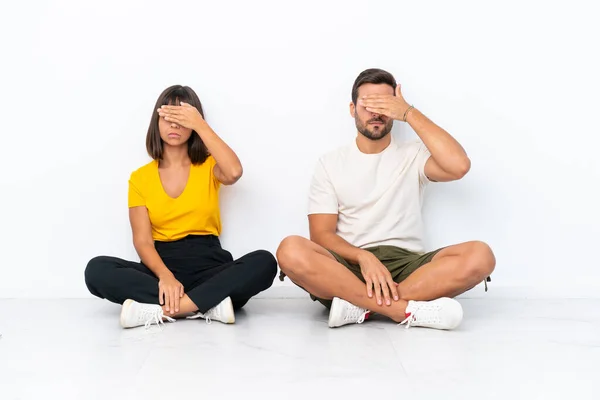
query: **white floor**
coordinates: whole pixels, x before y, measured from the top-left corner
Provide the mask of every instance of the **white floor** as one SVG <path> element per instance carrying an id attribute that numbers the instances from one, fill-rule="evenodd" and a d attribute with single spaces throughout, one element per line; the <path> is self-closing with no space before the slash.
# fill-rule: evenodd
<path id="1" fill-rule="evenodd" d="M 449 332 L 415 328 L 406 329 L 383 319 L 370 320 L 363 324 L 333 329 L 327 327 L 327 315 L 323 308 L 307 299 L 259 299 L 251 301 L 232 327 L 215 322 L 208 326 L 204 320 L 181 321 L 158 328 L 121 330 L 118 324 L 119 307 L 100 300 L 0 300 L 0 399 L 254 399 L 479 399 L 600 399 L 600 300 L 505 300 L 485 298 L 461 300 L 466 318 L 458 330 Z"/>

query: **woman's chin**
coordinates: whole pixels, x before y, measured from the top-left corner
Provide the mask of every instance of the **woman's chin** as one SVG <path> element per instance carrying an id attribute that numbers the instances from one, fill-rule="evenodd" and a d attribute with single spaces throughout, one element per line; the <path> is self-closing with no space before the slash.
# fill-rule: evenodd
<path id="1" fill-rule="evenodd" d="M 163 139 L 163 143 L 171 147 L 177 147 L 185 145 L 187 141 L 183 140 L 180 138 L 175 139 L 173 138 L 169 138 L 165 139 L 167 140 Z"/>

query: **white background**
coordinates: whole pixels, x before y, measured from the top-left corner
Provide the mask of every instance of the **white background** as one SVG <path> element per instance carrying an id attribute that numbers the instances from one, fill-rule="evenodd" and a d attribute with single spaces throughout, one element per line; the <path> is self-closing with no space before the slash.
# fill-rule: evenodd
<path id="1" fill-rule="evenodd" d="M 274 252 L 282 238 L 291 234 L 307 235 L 306 198 L 311 172 L 320 154 L 352 141 L 356 133 L 348 109 L 352 81 L 364 68 L 379 67 L 391 71 L 402 85 L 405 98 L 456 137 L 472 158 L 472 172 L 460 182 L 430 186 L 424 210 L 430 248 L 475 239 L 487 241 L 498 256 L 493 285 L 514 294 L 595 295 L 600 287 L 600 268 L 596 257 L 600 236 L 600 195 L 596 186 L 600 180 L 598 111 L 600 86 L 598 52 L 599 29 L 591 1 L 505 1 L 499 2 L 463 1 L 299 1 L 118 1 L 89 2 L 56 1 L 14 1 L 0 12 L 1 51 L 0 98 L 2 147 L 0 211 L 0 297 L 89 297 L 82 275 L 88 260 L 97 254 L 136 259 L 127 216 L 127 182 L 130 172 L 150 160 L 145 151 L 145 137 L 154 103 L 161 90 L 173 84 L 190 85 L 200 95 L 209 124 L 238 152 L 246 173 L 236 186 L 222 190 L 223 244 L 236 256 L 262 247 Z M 397 122 L 393 132 L 403 139 L 415 134 Z M 271 293 L 283 284 L 277 280 Z"/>

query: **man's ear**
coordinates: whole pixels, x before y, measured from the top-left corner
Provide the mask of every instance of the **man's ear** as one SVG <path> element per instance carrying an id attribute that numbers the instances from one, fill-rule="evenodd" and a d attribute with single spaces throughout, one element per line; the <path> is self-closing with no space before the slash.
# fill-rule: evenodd
<path id="1" fill-rule="evenodd" d="M 351 118 L 355 118 L 356 108 L 353 102 L 351 102 L 349 106 L 350 114 L 353 117 Z"/>

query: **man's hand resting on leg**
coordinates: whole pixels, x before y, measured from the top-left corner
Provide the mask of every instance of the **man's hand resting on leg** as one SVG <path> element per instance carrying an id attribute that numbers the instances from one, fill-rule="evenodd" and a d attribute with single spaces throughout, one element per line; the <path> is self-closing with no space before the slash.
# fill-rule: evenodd
<path id="1" fill-rule="evenodd" d="M 387 269 L 372 253 L 366 251 L 359 256 L 358 261 L 364 279 L 366 283 L 366 287 L 369 298 L 373 298 L 373 293 L 374 291 L 378 304 L 382 306 L 382 294 L 384 298 L 387 306 L 391 305 L 391 296 L 396 301 L 398 301 L 399 297 L 397 289 L 397 285 L 393 280 L 390 273 Z"/>

